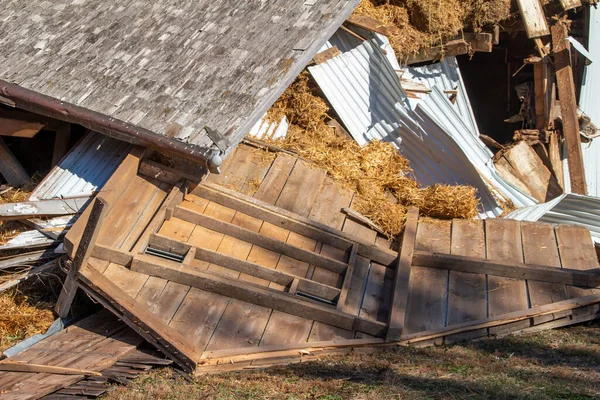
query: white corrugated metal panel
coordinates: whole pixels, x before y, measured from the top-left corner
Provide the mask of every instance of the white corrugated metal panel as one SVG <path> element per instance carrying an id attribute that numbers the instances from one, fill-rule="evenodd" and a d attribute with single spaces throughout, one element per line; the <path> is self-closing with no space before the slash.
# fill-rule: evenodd
<path id="1" fill-rule="evenodd" d="M 287 134 L 289 126 L 286 116 L 284 116 L 279 123 L 270 121 L 265 114 L 253 127 L 249 133 L 250 136 L 259 139 L 263 140 L 268 139 L 276 139 L 285 138 Z"/>
<path id="2" fill-rule="evenodd" d="M 381 50 L 377 39 L 372 39 L 361 43 L 347 33 L 338 31 L 330 41 L 330 45 L 336 45 L 343 53 L 325 62 L 309 68 L 311 73 L 355 140 L 362 145 L 371 140 L 381 140 L 393 143 L 410 162 L 417 181 L 424 186 L 438 183 L 471 185 L 477 189 L 483 205 L 482 216 L 489 217 L 498 216 L 502 211 L 489 189 L 488 184 L 503 196 L 511 200 L 518 206 L 533 205 L 534 201 L 502 181 L 498 183 L 490 152 L 464 123 L 465 119 L 437 85 L 413 110 L 392 66 Z"/>
<path id="3" fill-rule="evenodd" d="M 594 242 L 600 243 L 600 198 L 591 196 L 585 196 L 574 194 L 566 194 L 558 197 L 548 202 L 537 205 L 516 210 L 504 217 L 506 218 L 527 221 L 537 221 L 558 224 L 572 224 L 584 226 L 590 230 Z"/>
<path id="4" fill-rule="evenodd" d="M 589 7 L 590 13 L 589 40 L 589 51 L 592 59 L 596 61 L 585 67 L 583 80 L 581 89 L 579 105 L 581 110 L 590 117 L 592 122 L 598 127 L 600 127 L 600 96 L 598 96 L 600 89 L 600 11 L 593 7 Z M 600 196 L 600 139 L 595 139 L 590 143 L 582 143 L 582 148 L 588 194 L 591 196 Z M 568 180 L 568 174 L 565 170 L 565 179 Z M 570 190 L 570 186 L 565 185 Z"/>
<path id="5" fill-rule="evenodd" d="M 30 199 L 35 200 L 76 197 L 91 195 L 103 186 L 132 148 L 131 144 L 117 140 L 95 132 L 89 132 L 45 178 L 32 193 Z"/>

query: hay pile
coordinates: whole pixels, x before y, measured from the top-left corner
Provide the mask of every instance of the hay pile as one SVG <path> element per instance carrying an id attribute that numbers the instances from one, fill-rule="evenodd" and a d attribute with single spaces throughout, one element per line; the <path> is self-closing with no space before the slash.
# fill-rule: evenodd
<path id="1" fill-rule="evenodd" d="M 17 290 L 10 290 L 9 292 L 0 294 L 0 352 L 14 345 L 25 338 L 37 334 L 45 332 L 54 320 L 53 311 L 53 304 L 39 301 L 31 298 Z"/>
<path id="2" fill-rule="evenodd" d="M 511 0 L 362 0 L 360 4 L 354 11 L 354 15 L 365 15 L 376 19 L 386 24 L 394 25 L 400 28 L 399 33 L 389 38 L 397 57 L 401 60 L 417 53 L 421 50 L 440 45 L 446 41 L 455 37 L 466 29 L 478 32 L 508 18 L 510 14 Z"/>
<path id="3" fill-rule="evenodd" d="M 17 189 L 12 188 L 4 193 L 0 194 L 0 204 L 12 203 L 26 201 L 32 191 L 40 180 L 39 176 L 34 176 L 29 183 L 26 184 L 23 188 Z M 0 221 L 0 245 L 4 244 L 8 241 L 27 229 L 27 227 L 17 221 Z"/>
<path id="4" fill-rule="evenodd" d="M 287 137 L 274 143 L 279 146 L 292 151 L 311 161 L 319 167 L 326 169 L 333 179 L 359 195 L 355 209 L 382 227 L 388 235 L 393 236 L 401 232 L 404 223 L 407 206 L 419 206 L 423 215 L 438 218 L 473 218 L 477 213 L 478 201 L 475 196 L 475 189 L 467 186 L 451 186 L 437 185 L 422 189 L 410 176 L 411 170 L 408 162 L 391 144 L 374 141 L 361 148 L 354 140 L 336 134 L 335 130 L 327 125 L 329 107 L 322 97 L 315 94 L 319 91 L 306 70 L 297 79 L 284 93 L 271 109 L 269 115 L 271 119 L 279 121 L 283 115 L 287 116 L 290 126 Z"/>

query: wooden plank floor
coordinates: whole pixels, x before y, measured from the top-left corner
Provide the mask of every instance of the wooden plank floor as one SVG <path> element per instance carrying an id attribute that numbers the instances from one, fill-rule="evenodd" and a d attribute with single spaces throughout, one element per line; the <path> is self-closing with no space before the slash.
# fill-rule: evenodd
<path id="1" fill-rule="evenodd" d="M 144 340 L 107 310 L 103 310 L 76 323 L 72 326 L 51 336 L 10 358 L 11 361 L 75 368 L 88 370 L 101 371 L 111 366 L 121 357 L 135 350 Z M 64 375 L 33 373 L 0 372 L 0 397 L 4 400 L 15 399 L 37 399 L 83 379 L 82 375 Z"/>

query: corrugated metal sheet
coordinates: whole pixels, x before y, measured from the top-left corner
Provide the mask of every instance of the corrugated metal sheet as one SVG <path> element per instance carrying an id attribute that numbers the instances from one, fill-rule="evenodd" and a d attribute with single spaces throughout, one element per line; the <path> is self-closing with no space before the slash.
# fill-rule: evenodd
<path id="1" fill-rule="evenodd" d="M 279 123 L 270 121 L 265 114 L 253 127 L 248 134 L 252 137 L 263 140 L 268 139 L 276 139 L 285 138 L 287 134 L 289 126 L 286 116 L 283 116 Z"/>
<path id="2" fill-rule="evenodd" d="M 592 59 L 596 61 L 585 67 L 579 102 L 580 109 L 591 118 L 592 122 L 598 127 L 600 127 L 600 96 L 598 96 L 600 88 L 600 11 L 593 7 L 589 7 L 590 13 L 589 40 L 589 52 Z M 588 194 L 591 196 L 600 196 L 600 138 L 596 138 L 590 143 L 582 143 L 582 148 Z M 568 180 L 568 173 L 565 169 L 565 180 Z M 570 191 L 570 187 L 565 181 L 565 185 Z M 564 163 L 566 166 L 566 158 Z"/>
<path id="3" fill-rule="evenodd" d="M 438 183 L 471 185 L 477 189 L 482 202 L 481 215 L 485 217 L 499 216 L 502 211 L 488 185 L 494 188 L 498 195 L 511 200 L 518 206 L 534 205 L 534 201 L 504 182 L 496 174 L 491 158 L 492 154 L 472 132 L 473 128 L 463 122 L 469 118 L 461 113 L 459 107 L 452 105 L 441 89 L 434 85 L 432 93 L 419 102 L 410 102 L 402 87 L 393 66 L 388 60 L 391 51 L 387 48 L 387 58 L 380 48 L 383 43 L 377 38 L 361 42 L 341 30 L 329 40 L 329 46 L 336 45 L 343 53 L 325 62 L 309 68 L 311 73 L 355 140 L 362 145 L 371 140 L 381 140 L 393 143 L 411 163 L 417 181 L 424 186 Z M 444 71 L 443 67 L 430 69 L 430 75 L 423 79 L 430 83 L 441 78 L 432 76 Z M 460 75 L 455 75 L 455 79 L 460 79 Z M 412 74 L 420 73 L 415 69 Z"/>
<path id="4" fill-rule="evenodd" d="M 35 200 L 58 198 L 65 198 L 91 195 L 103 186 L 132 148 L 131 144 L 114 139 L 95 132 L 89 132 L 51 172 L 38 186 L 32 193 L 30 199 Z"/>
<path id="5" fill-rule="evenodd" d="M 537 205 L 516 210 L 505 216 L 505 218 L 526 221 L 537 221 L 558 224 L 572 224 L 584 226 L 590 230 L 593 239 L 595 243 L 600 243 L 600 198 L 596 197 L 573 194 L 564 194 L 548 202 Z"/>

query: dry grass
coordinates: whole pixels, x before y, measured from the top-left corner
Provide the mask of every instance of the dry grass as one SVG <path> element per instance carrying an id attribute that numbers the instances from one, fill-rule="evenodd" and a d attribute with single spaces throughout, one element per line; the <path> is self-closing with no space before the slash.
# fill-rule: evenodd
<path id="1" fill-rule="evenodd" d="M 374 141 L 362 147 L 352 140 L 338 134 L 326 124 L 329 107 L 323 99 L 315 94 L 317 89 L 307 72 L 303 72 L 273 106 L 269 114 L 272 119 L 279 120 L 285 114 L 290 122 L 290 129 L 286 138 L 275 142 L 276 145 L 296 153 L 320 167 L 326 169 L 329 175 L 337 182 L 358 194 L 357 210 L 380 226 L 391 236 L 397 235 L 402 229 L 408 206 L 420 206 L 422 215 L 440 218 L 473 218 L 477 213 L 477 201 L 474 188 L 465 186 L 449 186 L 437 185 L 423 189 L 410 177 L 411 171 L 408 161 L 389 143 Z"/>
<path id="2" fill-rule="evenodd" d="M 108 400 L 167 399 L 307 399 L 335 400 L 342 399 L 495 399 L 570 399 L 579 400 L 600 398 L 600 324 L 596 323 L 523 336 L 451 346 L 432 347 L 423 349 L 402 348 L 369 354 L 352 354 L 341 357 L 333 357 L 319 361 L 264 370 L 200 377 L 194 382 L 187 382 L 180 377 L 175 378 L 171 369 L 157 370 L 138 378 L 128 386 L 120 386 L 104 398 Z"/>
<path id="3" fill-rule="evenodd" d="M 40 181 L 41 177 L 36 173 L 27 184 L 21 188 L 15 189 L 11 189 L 5 193 L 0 194 L 0 204 L 13 203 L 26 201 L 30 194 Z M 4 244 L 8 241 L 16 236 L 20 233 L 28 229 L 26 226 L 16 221 L 0 221 L 0 245 Z"/>
<path id="4" fill-rule="evenodd" d="M 464 30 L 472 30 L 476 32 L 486 29 L 510 17 L 510 0 L 363 0 L 354 12 L 355 15 L 365 15 L 376 19 L 386 24 L 397 26 L 400 30 L 397 34 L 389 38 L 397 57 L 401 60 L 417 53 L 421 50 L 441 45 L 446 41 L 457 36 Z"/>
<path id="5" fill-rule="evenodd" d="M 29 291 L 22 291 L 14 289 L 0 294 L 0 352 L 14 345 L 20 341 L 30 336 L 45 332 L 54 320 L 53 309 L 54 303 L 43 300 L 39 298 L 39 294 L 34 294 Z"/>

